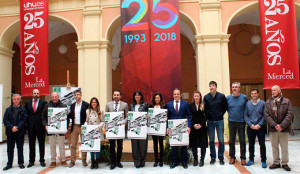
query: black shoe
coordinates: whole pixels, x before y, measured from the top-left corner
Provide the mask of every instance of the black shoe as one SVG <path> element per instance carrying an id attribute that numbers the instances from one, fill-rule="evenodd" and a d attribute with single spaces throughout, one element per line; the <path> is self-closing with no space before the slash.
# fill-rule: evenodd
<path id="1" fill-rule="evenodd" d="M 186 164 L 182 164 L 183 168 L 186 169 L 188 168 L 188 165 Z"/>
<path id="2" fill-rule="evenodd" d="M 200 160 L 199 166 L 201 167 L 204 166 L 204 160 Z"/>
<path id="3" fill-rule="evenodd" d="M 45 162 L 41 162 L 40 164 L 42 167 L 46 167 L 46 166 Z"/>
<path id="4" fill-rule="evenodd" d="M 94 169 L 98 169 L 99 167 L 99 165 L 100 159 L 96 159 L 94 165 Z"/>
<path id="5" fill-rule="evenodd" d="M 172 169 L 176 167 L 177 165 L 174 163 L 172 163 L 170 167 Z"/>
<path id="6" fill-rule="evenodd" d="M 145 164 L 141 164 L 140 167 L 141 168 L 145 167 Z"/>
<path id="7" fill-rule="evenodd" d="M 119 162 L 118 164 L 117 162 L 117 167 L 122 168 L 123 168 L 123 165 Z"/>
<path id="8" fill-rule="evenodd" d="M 210 163 L 211 165 L 215 163 L 217 161 L 215 159 L 211 159 Z"/>
<path id="9" fill-rule="evenodd" d="M 19 167 L 20 169 L 24 169 L 26 167 L 22 164 L 20 164 Z"/>
<path id="10" fill-rule="evenodd" d="M 193 166 L 197 166 L 198 164 L 198 160 L 194 160 Z"/>
<path id="11" fill-rule="evenodd" d="M 157 167 L 158 166 L 158 162 L 156 160 L 153 166 L 153 167 Z"/>
<path id="12" fill-rule="evenodd" d="M 138 170 L 140 167 L 140 165 L 136 166 L 135 166 Z"/>
<path id="13" fill-rule="evenodd" d="M 28 168 L 32 167 L 33 165 L 34 167 L 34 163 L 29 163 L 27 167 Z"/>
<path id="14" fill-rule="evenodd" d="M 224 160 L 220 160 L 220 165 L 224 165 L 224 163 L 225 165 Z"/>
<path id="15" fill-rule="evenodd" d="M 7 166 L 3 168 L 3 172 L 4 171 L 8 170 L 12 168 L 11 166 Z"/>
<path id="16" fill-rule="evenodd" d="M 159 163 L 160 168 L 161 167 L 163 166 L 163 162 L 161 160 Z"/>
<path id="17" fill-rule="evenodd" d="M 290 167 L 286 164 L 287 165 L 282 165 L 282 168 L 287 171 L 291 171 Z"/>
<path id="18" fill-rule="evenodd" d="M 111 170 L 115 169 L 116 165 L 114 165 L 114 164 L 110 166 L 110 170 Z"/>

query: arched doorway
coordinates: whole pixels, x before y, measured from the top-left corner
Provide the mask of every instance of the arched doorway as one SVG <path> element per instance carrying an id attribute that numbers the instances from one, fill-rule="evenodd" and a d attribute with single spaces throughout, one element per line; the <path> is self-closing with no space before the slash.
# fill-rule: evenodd
<path id="1" fill-rule="evenodd" d="M 241 82 L 242 86 L 242 93 L 246 93 L 250 99 L 250 90 L 253 88 L 260 88 L 260 99 L 267 100 L 271 95 L 271 90 L 263 90 L 263 65 L 261 43 L 256 39 L 260 37 L 260 29 L 259 8 L 257 2 L 248 5 L 239 9 L 235 13 L 231 18 L 227 30 L 228 34 L 230 34 L 230 40 L 228 44 L 229 61 L 230 73 L 230 79 L 231 83 L 235 81 Z M 283 90 L 284 97 L 291 99 L 293 106 L 293 110 L 295 114 L 294 125 L 293 124 L 294 129 L 300 129 L 299 119 L 300 121 L 300 103 L 299 99 L 300 95 L 300 89 L 290 89 L 288 90 Z M 300 8 L 299 4 L 296 4 L 296 19 L 297 25 L 298 41 L 300 41 Z M 298 50 L 300 50 L 300 46 L 298 44 Z"/>
<path id="2" fill-rule="evenodd" d="M 182 83 L 183 99 L 184 99 L 190 102 L 192 101 L 192 95 L 193 91 L 197 89 L 197 79 L 196 60 L 195 49 L 192 44 L 196 34 L 195 27 L 192 23 L 187 16 L 181 13 L 180 15 L 181 19 L 180 28 L 181 26 L 181 55 Z M 111 41 L 114 47 L 112 51 L 112 91 L 116 90 L 120 90 L 122 86 L 121 77 L 121 60 L 120 56 L 121 48 L 121 34 L 120 21 L 120 17 L 117 17 L 111 24 L 108 30 L 107 35 L 107 40 Z"/>

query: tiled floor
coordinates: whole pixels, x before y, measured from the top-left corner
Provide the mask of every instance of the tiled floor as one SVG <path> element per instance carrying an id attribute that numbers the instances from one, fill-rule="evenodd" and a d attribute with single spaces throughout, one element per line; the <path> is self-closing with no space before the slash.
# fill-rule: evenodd
<path id="1" fill-rule="evenodd" d="M 84 167 L 81 165 L 81 161 L 78 160 L 73 168 L 70 168 L 59 166 L 53 169 L 40 167 L 37 161 L 35 166 L 31 168 L 19 169 L 17 166 L 17 155 L 15 149 L 15 155 L 13 168 L 5 172 L 1 169 L 6 166 L 7 159 L 6 148 L 6 144 L 0 145 L 0 160 L 1 168 L 0 173 L 23 173 L 21 174 L 29 173 L 27 174 L 36 173 L 83 173 L 87 174 L 92 173 L 106 173 L 127 174 L 144 173 L 142 174 L 158 173 L 165 174 L 173 173 L 171 174 L 184 173 L 218 173 L 226 173 L 230 174 L 241 173 L 252 173 L 259 174 L 270 173 L 274 174 L 291 173 L 300 173 L 300 133 L 299 131 L 294 133 L 296 134 L 290 138 L 291 140 L 289 143 L 289 158 L 290 160 L 289 165 L 293 171 L 289 172 L 286 172 L 282 169 L 278 169 L 274 170 L 266 169 L 261 168 L 261 163 L 259 157 L 259 146 L 256 142 L 256 153 L 255 165 L 248 167 L 244 167 L 240 165 L 229 165 L 228 162 L 229 162 L 228 158 L 224 158 L 226 163 L 224 166 L 220 166 L 218 162 L 214 165 L 209 164 L 210 159 L 208 147 L 204 167 L 193 167 L 191 163 L 188 169 L 184 169 L 180 166 L 170 170 L 169 166 L 165 165 L 162 167 L 152 167 L 153 163 L 151 162 L 147 162 L 145 167 L 141 169 L 137 169 L 133 166 L 133 162 L 123 162 L 124 168 L 122 169 L 117 168 L 113 171 L 109 170 L 109 166 L 103 163 L 100 164 L 100 168 L 96 170 L 94 168 L 93 170 L 88 167 Z M 268 166 L 272 164 L 272 151 L 270 141 L 266 141 L 267 153 L 267 162 Z M 28 147 L 28 143 L 25 143 L 24 147 L 25 167 L 28 163 L 28 156 L 29 152 Z M 49 145 L 46 145 L 46 164 L 49 165 L 50 163 L 50 152 Z M 239 145 L 236 145 L 236 156 L 239 161 Z M 226 145 L 226 154 L 228 154 L 229 147 L 230 146 Z M 65 155 L 70 156 L 70 151 L 67 151 Z M 247 157 L 248 155 L 248 144 L 247 146 Z"/>

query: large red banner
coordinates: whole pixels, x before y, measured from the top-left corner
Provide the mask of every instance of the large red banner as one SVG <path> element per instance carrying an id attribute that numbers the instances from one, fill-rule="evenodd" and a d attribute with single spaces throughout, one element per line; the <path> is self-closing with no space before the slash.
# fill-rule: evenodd
<path id="1" fill-rule="evenodd" d="M 260 18 L 261 27 L 262 45 L 263 60 L 264 80 L 264 89 L 270 89 L 273 85 L 278 85 L 282 88 L 288 89 L 295 88 L 299 88 L 299 66 L 298 57 L 297 34 L 296 26 L 295 7 L 294 0 L 259 0 Z"/>
<path id="2" fill-rule="evenodd" d="M 172 93 L 173 89 L 177 88 L 181 89 L 181 55 L 180 32 L 179 7 L 179 0 L 150 0 L 151 4 L 151 16 L 150 14 L 151 22 L 150 28 L 151 34 L 151 59 L 152 81 L 152 88 L 153 92 L 160 92 L 166 102 L 172 100 Z"/>
<path id="3" fill-rule="evenodd" d="M 48 0 L 20 0 L 20 34 L 21 56 L 21 92 L 23 96 L 30 96 L 33 89 L 39 89 L 41 95 L 49 95 L 48 65 Z"/>
<path id="4" fill-rule="evenodd" d="M 142 92 L 144 96 L 144 101 L 150 102 L 151 92 L 151 82 L 150 59 L 150 48 L 149 25 L 149 0 L 121 0 L 121 43 L 122 47 L 121 52 L 122 62 L 122 90 L 123 92 L 122 99 L 128 103 L 132 103 L 132 96 L 134 91 L 138 90 Z"/>

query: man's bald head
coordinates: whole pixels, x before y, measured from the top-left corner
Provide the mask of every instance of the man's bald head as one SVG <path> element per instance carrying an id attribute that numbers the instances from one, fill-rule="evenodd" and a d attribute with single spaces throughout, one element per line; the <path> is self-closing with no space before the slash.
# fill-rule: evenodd
<path id="1" fill-rule="evenodd" d="M 281 90 L 280 86 L 276 85 L 275 85 L 271 88 L 272 94 L 272 95 L 275 99 L 277 97 L 281 94 Z"/>
<path id="2" fill-rule="evenodd" d="M 59 99 L 59 94 L 56 92 L 52 92 L 51 95 L 51 99 L 54 104 L 58 103 Z"/>

